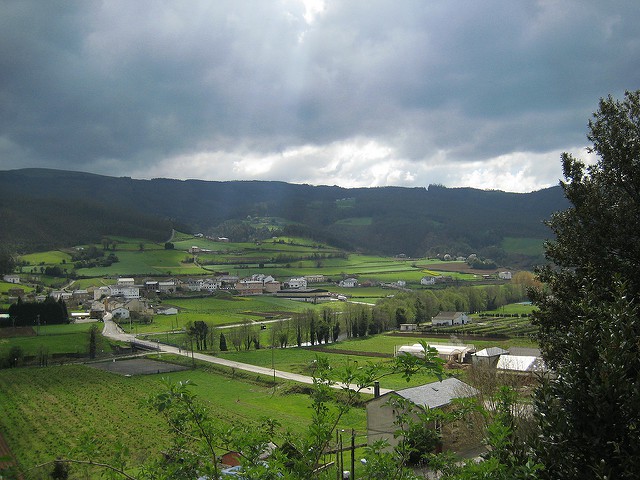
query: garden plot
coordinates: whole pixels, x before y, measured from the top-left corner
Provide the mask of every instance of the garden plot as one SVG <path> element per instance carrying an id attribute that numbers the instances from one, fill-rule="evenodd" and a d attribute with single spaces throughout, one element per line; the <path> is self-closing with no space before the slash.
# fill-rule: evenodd
<path id="1" fill-rule="evenodd" d="M 188 367 L 179 365 L 172 364 L 144 358 L 137 358 L 124 360 L 108 362 L 103 362 L 88 364 L 91 367 L 127 376 L 140 375 L 156 374 L 174 372 L 188 370 Z"/>

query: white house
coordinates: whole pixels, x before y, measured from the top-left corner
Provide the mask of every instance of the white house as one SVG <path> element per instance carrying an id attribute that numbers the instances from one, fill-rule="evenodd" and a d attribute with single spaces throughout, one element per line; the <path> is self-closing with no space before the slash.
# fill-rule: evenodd
<path id="1" fill-rule="evenodd" d="M 444 326 L 463 325 L 469 323 L 469 317 L 465 313 L 461 312 L 440 312 L 437 316 L 432 319 L 432 326 Z"/>
<path id="2" fill-rule="evenodd" d="M 432 276 L 428 275 L 430 276 L 425 276 L 421 278 L 420 283 L 422 285 L 435 285 L 436 281 L 436 277 Z"/>
<path id="3" fill-rule="evenodd" d="M 110 296 L 122 296 L 127 299 L 140 298 L 140 287 L 132 285 L 113 285 L 108 287 Z"/>
<path id="4" fill-rule="evenodd" d="M 307 287 L 307 280 L 303 277 L 294 277 L 296 278 L 291 278 L 287 283 L 289 289 L 306 289 Z"/>
<path id="5" fill-rule="evenodd" d="M 356 278 L 347 278 L 340 281 L 339 284 L 340 287 L 351 288 L 356 287 L 358 283 Z"/>
<path id="6" fill-rule="evenodd" d="M 512 272 L 508 271 L 503 271 L 498 273 L 498 277 L 501 279 L 506 280 L 511 280 L 512 278 Z"/>
<path id="7" fill-rule="evenodd" d="M 20 282 L 20 276 L 15 274 L 7 274 L 3 276 L 3 280 L 6 282 L 14 284 L 19 284 Z"/>
<path id="8" fill-rule="evenodd" d="M 111 313 L 113 317 L 113 318 L 120 319 L 129 319 L 130 317 L 130 313 L 128 309 L 124 307 L 119 307 L 112 310 Z"/>
<path id="9" fill-rule="evenodd" d="M 260 274 L 254 274 L 250 277 L 252 281 L 258 281 L 262 282 L 263 285 L 270 282 L 274 282 L 275 278 L 274 277 L 270 275 Z"/>
<path id="10" fill-rule="evenodd" d="M 118 286 L 133 286 L 135 283 L 134 278 L 122 277 L 120 278 L 118 278 L 117 283 Z"/>

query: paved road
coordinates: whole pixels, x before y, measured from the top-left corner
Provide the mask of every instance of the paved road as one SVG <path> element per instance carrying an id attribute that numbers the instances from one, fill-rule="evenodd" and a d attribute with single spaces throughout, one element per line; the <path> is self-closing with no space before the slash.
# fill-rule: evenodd
<path id="1" fill-rule="evenodd" d="M 255 373 L 298 382 L 308 384 L 313 384 L 313 378 L 309 376 L 262 367 L 234 361 L 205 354 L 192 352 L 180 349 L 176 347 L 160 343 L 137 339 L 135 335 L 125 333 L 112 319 L 111 315 L 107 314 L 104 318 L 104 326 L 102 334 L 117 341 L 128 342 L 134 342 L 145 345 L 151 348 L 155 348 L 162 352 L 171 353 L 188 357 L 192 357 L 199 360 Z M 366 388 L 360 391 L 364 393 L 373 394 L 373 388 Z M 391 390 L 380 388 L 380 394 L 389 393 Z M 334 388 L 342 388 L 346 385 L 338 384 Z M 352 385 L 350 388 L 354 390 L 358 387 Z"/>

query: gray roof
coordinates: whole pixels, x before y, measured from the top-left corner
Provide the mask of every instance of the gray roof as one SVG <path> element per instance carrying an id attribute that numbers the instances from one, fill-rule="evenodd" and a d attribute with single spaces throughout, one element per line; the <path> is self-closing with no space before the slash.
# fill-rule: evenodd
<path id="1" fill-rule="evenodd" d="M 499 347 L 490 347 L 479 351 L 475 353 L 476 356 L 481 357 L 492 357 L 510 353 L 510 352 Z"/>
<path id="2" fill-rule="evenodd" d="M 455 378 L 451 377 L 443 380 L 442 381 L 396 391 L 395 393 L 409 400 L 420 407 L 436 408 L 450 404 L 453 399 L 470 397 L 475 395 L 479 392 L 469 385 Z"/>

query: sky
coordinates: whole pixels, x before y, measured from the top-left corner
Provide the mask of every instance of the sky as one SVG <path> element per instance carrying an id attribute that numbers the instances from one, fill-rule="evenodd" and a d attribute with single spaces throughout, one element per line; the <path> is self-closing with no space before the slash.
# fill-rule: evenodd
<path id="1" fill-rule="evenodd" d="M 622 1 L 444 0 L 209 0 L 104 0 L 0 0 L 0 170 L 37 167 L 89 172 L 119 177 L 224 180 L 269 180 L 349 187 L 405 186 L 424 187 L 433 184 L 526 192 L 557 185 L 562 176 L 560 156 L 563 151 L 592 162 L 586 151 L 588 122 L 603 96 L 623 97 L 625 90 L 640 89 L 640 4 L 635 0 Z"/>

